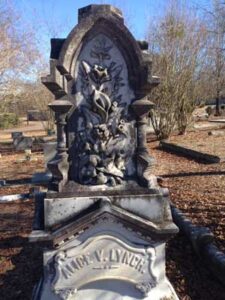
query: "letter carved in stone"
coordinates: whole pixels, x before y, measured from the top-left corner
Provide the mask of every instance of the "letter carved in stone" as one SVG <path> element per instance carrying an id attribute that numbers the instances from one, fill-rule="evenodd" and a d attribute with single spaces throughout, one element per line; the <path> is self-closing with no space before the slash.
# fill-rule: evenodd
<path id="1" fill-rule="evenodd" d="M 52 284 L 53 291 L 57 294 L 66 295 L 74 294 L 81 288 L 90 283 L 108 279 L 113 279 L 127 282 L 133 285 L 143 293 L 143 298 L 156 285 L 157 277 L 154 273 L 154 268 L 155 252 L 154 248 L 133 247 L 116 237 L 107 235 L 102 235 L 89 239 L 79 246 L 58 252 L 54 258 L 55 270 L 54 274 L 55 274 Z M 66 292 L 63 294 L 63 289 Z"/>

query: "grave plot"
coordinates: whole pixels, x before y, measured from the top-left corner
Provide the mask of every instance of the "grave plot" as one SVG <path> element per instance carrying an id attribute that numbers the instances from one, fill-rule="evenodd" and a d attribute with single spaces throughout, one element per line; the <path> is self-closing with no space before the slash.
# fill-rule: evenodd
<path id="1" fill-rule="evenodd" d="M 44 169 L 44 160 L 43 153 L 40 152 L 36 153 L 31 153 L 30 158 L 28 161 L 26 158 L 26 154 L 24 153 L 14 154 L 12 150 L 11 153 L 9 151 L 7 154 L 3 154 L 1 158 L 0 159 L 0 168 L 1 180 L 4 180 L 10 184 L 14 184 L 12 185 L 27 183 L 34 173 L 38 172 L 42 172 Z"/>
<path id="2" fill-rule="evenodd" d="M 225 186 L 225 163 L 209 164 L 211 165 L 199 163 L 193 160 L 165 152 L 158 149 L 158 142 L 150 143 L 150 148 L 155 157 L 158 162 L 155 167 L 155 173 L 163 178 L 162 185 L 169 188 L 171 199 L 172 202 L 180 209 L 192 220 L 194 224 L 206 226 L 214 233 L 217 238 L 217 243 L 221 250 L 225 251 L 225 196 L 224 192 Z"/>
<path id="3" fill-rule="evenodd" d="M 37 281 L 41 271 L 40 267 L 41 261 L 38 260 L 40 250 L 37 246 L 35 249 L 28 243 L 28 236 L 31 230 L 32 226 L 34 207 L 34 201 L 29 199 L 25 201 L 15 201 L 8 203 L 0 204 L 0 221 L 1 225 L 0 232 L 0 279 L 1 299 L 8 300 L 16 299 L 21 300 L 30 299 L 33 287 Z"/>
<path id="4" fill-rule="evenodd" d="M 149 150 L 156 159 L 155 173 L 162 178 L 161 185 L 169 188 L 171 200 L 192 222 L 195 225 L 208 227 L 215 236 L 215 244 L 221 252 L 225 252 L 225 200 L 224 190 L 225 180 L 225 163 L 209 164 L 203 164 L 187 158 L 159 150 L 157 141 L 149 144 Z M 182 297 L 187 295 L 192 299 L 225 299 L 225 289 L 216 279 L 201 257 L 197 256 L 192 247 L 189 240 L 181 234 L 168 244 L 168 254 L 169 260 L 167 268 L 169 278 L 171 275 L 176 284 L 175 289 L 181 291 Z M 174 250 L 170 245 L 176 245 Z M 179 136 L 177 140 L 179 143 Z"/>
<path id="5" fill-rule="evenodd" d="M 195 224 L 199 225 L 208 226 L 212 230 L 216 237 L 216 243 L 220 250 L 224 249 L 225 232 L 224 225 L 223 209 L 225 201 L 223 191 L 219 189 L 224 183 L 224 174 L 216 175 L 220 172 L 224 173 L 224 164 L 210 165 L 201 164 L 191 160 L 161 151 L 156 148 L 158 143 L 154 142 L 148 144 L 151 155 L 155 157 L 158 162 L 162 161 L 162 166 L 158 163 L 155 167 L 155 173 L 163 178 L 163 185 L 169 187 L 172 200 Z M 18 300 L 30 299 L 33 287 L 41 275 L 41 263 L 40 248 L 35 250 L 28 242 L 27 238 L 32 229 L 32 225 L 34 209 L 34 204 L 32 200 L 18 201 L 0 205 L 1 214 L 0 215 L 1 226 L 0 239 L 0 277 L 1 297 L 6 300 L 11 299 L 16 296 Z M 177 293 L 180 299 L 190 300 L 225 300 L 225 290 L 195 253 L 189 241 L 183 234 L 180 233 L 168 243 L 166 251 L 167 255 L 167 274 Z M 186 192 L 191 190 L 186 197 L 181 195 L 182 190 Z M 195 175 L 189 176 L 193 172 L 203 174 L 196 177 Z M 32 174 L 33 169 L 26 168 L 27 172 Z M 29 256 L 30 264 L 26 263 Z M 206 172 L 212 173 L 206 176 Z"/>
<path id="6" fill-rule="evenodd" d="M 223 127 L 221 128 L 216 128 L 214 129 L 189 131 L 186 135 L 182 136 L 173 135 L 167 141 L 162 141 L 160 145 L 164 150 L 172 153 L 176 153 L 184 156 L 192 158 L 198 161 L 202 161 L 208 163 L 217 163 L 225 161 L 225 131 Z"/>

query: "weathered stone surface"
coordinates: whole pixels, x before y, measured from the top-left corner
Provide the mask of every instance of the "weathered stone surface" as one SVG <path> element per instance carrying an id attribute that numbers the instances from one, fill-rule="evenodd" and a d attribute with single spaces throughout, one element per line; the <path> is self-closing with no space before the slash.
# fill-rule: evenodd
<path id="1" fill-rule="evenodd" d="M 134 121 L 129 120 L 128 109 L 129 102 L 134 98 L 133 92 L 129 89 L 126 64 L 119 50 L 107 36 L 102 34 L 99 34 L 84 46 L 82 53 L 78 56 L 78 65 L 75 71 L 77 97 L 82 104 L 80 108 L 80 114 L 73 123 L 77 130 L 76 135 L 80 137 L 74 141 L 74 152 L 77 155 L 72 159 L 74 168 L 70 171 L 75 174 L 71 177 L 79 182 L 85 184 L 105 184 L 114 186 L 121 183 L 125 176 L 133 176 L 135 171 L 134 162 L 135 138 L 134 125 Z M 108 89 L 108 92 L 103 91 Z"/>
<path id="2" fill-rule="evenodd" d="M 46 112 L 38 110 L 29 110 L 31 111 L 27 111 L 27 121 L 45 121 L 47 120 L 47 116 Z"/>
<path id="3" fill-rule="evenodd" d="M 52 160 L 55 156 L 57 152 L 57 143 L 55 142 L 48 142 L 43 144 L 44 158 L 45 162 L 45 166 L 47 169 L 47 166 L 48 162 Z"/>
<path id="4" fill-rule="evenodd" d="M 33 139 L 30 137 L 18 136 L 20 137 L 15 138 L 13 141 L 14 146 L 16 150 L 24 150 L 31 149 L 33 144 Z"/>
<path id="5" fill-rule="evenodd" d="M 79 22 L 83 19 L 87 18 L 88 16 L 95 15 L 95 16 L 99 14 L 100 16 L 108 14 L 113 15 L 121 20 L 123 20 L 123 16 L 121 11 L 117 8 L 111 5 L 90 5 L 79 9 L 78 12 L 78 22 Z"/>
<path id="6" fill-rule="evenodd" d="M 21 132 L 12 132 L 11 135 L 12 139 L 15 140 L 18 138 L 22 137 L 23 135 L 23 133 Z"/>
<path id="7" fill-rule="evenodd" d="M 51 227 L 60 223 L 63 222 L 67 221 L 78 215 L 78 214 L 92 205 L 98 200 L 97 198 L 81 197 L 77 198 L 75 197 L 71 198 L 67 198 L 65 202 L 65 198 L 58 198 L 58 197 L 54 199 L 50 199 L 46 198 L 45 201 L 44 213 L 45 217 L 45 224 L 46 228 Z"/>
<path id="8" fill-rule="evenodd" d="M 42 146 L 43 144 L 44 157 L 46 172 L 36 173 L 33 174 L 32 179 L 32 183 L 35 184 L 40 184 L 40 183 L 44 184 L 48 184 L 52 179 L 52 174 L 48 169 L 47 167 L 49 162 L 56 156 L 57 150 L 56 151 L 57 143 L 55 142 L 48 142 L 44 143 L 43 141 Z"/>
<path id="9" fill-rule="evenodd" d="M 52 178 L 52 174 L 49 172 L 38 172 L 40 173 L 35 173 L 32 177 L 32 183 L 35 184 L 45 184 L 49 183 Z"/>
<path id="10" fill-rule="evenodd" d="M 119 219 L 109 215 L 104 215 L 104 218 L 92 222 L 92 225 L 87 229 L 80 232 L 76 237 L 68 239 L 55 250 L 45 252 L 44 260 L 46 272 L 53 267 L 53 276 L 49 278 L 45 276 L 42 283 L 42 288 L 36 294 L 36 299 L 57 299 L 58 296 L 64 299 L 124 299 L 139 299 L 160 300 L 166 296 L 170 299 L 178 299 L 173 289 L 165 276 L 165 266 L 162 262 L 165 258 L 165 244 L 148 240 L 134 230 L 130 229 L 128 225 L 121 223 Z"/>
<path id="11" fill-rule="evenodd" d="M 125 299 L 144 299 L 159 300 L 163 297 L 168 296 L 172 299 L 177 299 L 176 295 L 165 276 L 165 241 L 171 234 L 177 231 L 176 227 L 171 227 L 170 216 L 164 216 L 164 222 L 160 221 L 158 226 L 152 222 L 160 211 L 153 213 L 151 222 L 124 209 L 111 204 L 110 200 L 105 197 L 100 201 L 96 199 L 82 199 L 71 199 L 50 199 L 45 212 L 49 213 L 49 221 L 60 223 L 60 213 L 64 214 L 71 202 L 70 208 L 77 212 L 74 221 L 55 230 L 48 236 L 34 233 L 31 239 L 45 241 L 53 239 L 55 250 L 45 252 L 45 275 L 43 279 L 42 288 L 36 292 L 36 299 L 56 299 L 72 292 L 71 297 L 64 299 L 74 299 L 79 296 L 83 299 L 98 299 L 100 294 L 106 297 L 128 297 Z M 110 282 L 115 289 L 111 290 L 105 282 Z M 97 293 L 90 293 L 93 286 Z M 53 265 L 53 272 L 49 273 Z M 97 210 L 96 204 L 99 204 Z"/>
<path id="12" fill-rule="evenodd" d="M 68 180 L 68 174 L 69 166 L 67 150 L 67 146 L 65 129 L 66 123 L 65 119 L 72 106 L 72 102 L 65 100 L 57 100 L 48 105 L 55 113 L 56 122 L 57 128 L 57 152 L 54 158 L 48 162 L 48 168 L 52 175 L 52 181 L 50 187 L 60 192 L 62 188 Z"/>
<path id="13" fill-rule="evenodd" d="M 137 42 L 125 26 L 121 12 L 110 5 L 91 5 L 79 10 L 78 24 L 65 39 L 52 39 L 50 74 L 41 80 L 55 95 L 56 100 L 48 106 L 55 112 L 57 128 L 57 141 L 56 154 L 47 164 L 53 176 L 47 194 L 36 202 L 35 229 L 30 238 L 37 242 L 45 242 L 49 245 L 44 254 L 44 276 L 34 295 L 34 299 L 42 300 L 61 299 L 137 299 L 161 300 L 166 298 L 177 300 L 176 294 L 165 276 L 165 242 L 178 231 L 172 220 L 168 196 L 168 191 L 159 187 L 156 178 L 151 172 L 153 160 L 148 153 L 146 143 L 146 128 L 148 112 L 155 106 L 146 97 L 150 90 L 159 83 L 159 79 L 152 76 L 152 65 L 146 42 Z"/>
<path id="14" fill-rule="evenodd" d="M 70 167 L 67 180 L 87 185 L 99 185 L 114 186 L 123 184 L 126 178 L 136 177 L 140 184 L 149 187 L 151 183 L 144 174 L 152 165 L 153 160 L 147 158 L 143 151 L 147 152 L 145 141 L 145 116 L 153 106 L 151 102 L 144 98 L 154 86 L 160 83 L 152 76 L 150 55 L 146 51 L 148 46 L 147 42 L 137 42 L 124 25 L 122 14 L 118 9 L 108 5 L 91 5 L 79 10 L 79 23 L 71 32 L 66 39 L 52 39 L 51 74 L 41 80 L 52 91 L 58 101 L 70 101 L 73 105 L 72 110 L 67 114 L 66 123 L 66 142 L 69 152 L 68 163 Z M 66 179 L 60 189 L 56 182 L 62 182 L 58 174 L 53 175 L 53 182 L 52 189 L 56 188 L 61 191 L 66 184 Z M 58 141 L 63 138 L 63 130 L 58 131 Z M 59 152 L 55 162 L 60 164 Z M 130 109 L 135 102 L 134 113 Z M 59 172 L 54 164 L 53 172 Z M 138 137 L 136 133 L 136 126 L 138 130 Z"/>
<path id="15" fill-rule="evenodd" d="M 162 230 L 170 224 L 171 220 L 171 216 L 169 203 L 167 197 L 163 197 L 159 195 L 155 194 L 149 195 L 138 195 L 124 195 L 122 198 L 120 195 L 114 196 L 104 196 L 98 195 L 91 197 L 72 197 L 62 198 L 58 197 L 54 198 L 45 198 L 44 206 L 45 214 L 45 227 L 51 227 L 69 220 L 73 220 L 82 212 L 88 209 L 96 209 L 97 207 L 94 208 L 93 205 L 102 201 L 105 201 L 114 207 L 122 208 L 123 210 L 132 213 L 135 217 L 135 215 L 152 222 L 156 229 L 158 225 Z M 171 227 L 171 232 L 176 232 L 176 228 Z"/>

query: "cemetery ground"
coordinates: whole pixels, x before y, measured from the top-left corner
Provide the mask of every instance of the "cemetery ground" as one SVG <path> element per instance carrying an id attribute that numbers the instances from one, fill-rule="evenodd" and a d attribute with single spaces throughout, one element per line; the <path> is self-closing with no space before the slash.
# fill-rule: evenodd
<path id="1" fill-rule="evenodd" d="M 161 178 L 159 183 L 164 187 L 169 188 L 171 200 L 194 224 L 209 227 L 216 237 L 216 244 L 221 251 L 225 251 L 225 162 L 210 164 L 201 163 L 189 158 L 166 152 L 158 148 L 158 143 L 153 137 L 149 137 L 149 152 L 157 160 L 153 173 Z M 33 287 L 40 277 L 42 271 L 41 252 L 39 248 L 34 246 L 28 242 L 28 236 L 31 231 L 34 208 L 34 199 L 26 199 L 0 204 L 0 299 L 30 299 Z M 181 232 L 168 242 L 167 249 L 167 274 L 179 297 L 184 300 L 225 300 L 225 289 L 206 267 L 203 261 L 195 254 L 189 241 L 183 234 Z M 8 151 L 4 143 L 0 147 L 2 154 L 0 161 L 0 179 L 6 180 L 13 185 L 0 188 L 0 195 L 23 193 L 28 193 L 31 185 L 25 183 L 34 173 L 44 171 L 44 165 L 43 152 L 33 152 L 30 161 L 24 161 L 24 152 L 17 152 Z M 225 135 L 208 136 L 208 130 L 195 130 L 184 136 L 174 136 L 171 140 L 189 147 L 199 145 L 199 149 L 204 147 L 204 152 L 212 152 L 219 151 L 218 155 L 225 155 Z"/>

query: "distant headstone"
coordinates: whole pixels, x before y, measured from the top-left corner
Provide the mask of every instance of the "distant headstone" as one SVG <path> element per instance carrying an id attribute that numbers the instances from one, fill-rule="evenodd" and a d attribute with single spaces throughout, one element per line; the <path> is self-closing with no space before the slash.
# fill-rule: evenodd
<path id="1" fill-rule="evenodd" d="M 27 121 L 46 121 L 48 119 L 47 116 L 46 112 L 37 110 L 31 110 L 27 111 Z"/>
<path id="2" fill-rule="evenodd" d="M 211 130 L 213 131 L 209 131 L 208 134 L 208 135 L 217 137 L 224 136 L 225 135 L 225 131 L 223 130 Z"/>
<path id="3" fill-rule="evenodd" d="M 18 138 L 21 138 L 23 136 L 23 132 L 12 132 L 11 135 L 12 139 L 15 140 Z"/>
<path id="4" fill-rule="evenodd" d="M 6 180 L 0 180 L 0 186 L 5 186 L 6 184 Z"/>
<path id="5" fill-rule="evenodd" d="M 56 155 L 57 151 L 57 142 L 45 142 L 43 145 L 44 155 L 45 165 L 46 169 L 48 164 Z"/>
<path id="6" fill-rule="evenodd" d="M 48 163 L 56 156 L 57 150 L 57 143 L 55 142 L 45 142 L 47 143 L 43 143 L 44 157 L 46 172 L 36 173 L 33 174 L 32 179 L 32 183 L 36 184 L 40 184 L 41 183 L 45 184 L 50 182 L 52 178 L 52 174 L 51 173 L 48 169 Z"/>
<path id="7" fill-rule="evenodd" d="M 26 137 L 22 136 L 20 137 L 19 137 L 13 140 L 13 142 L 15 149 L 16 150 L 18 151 L 23 150 L 23 151 L 27 149 L 31 149 L 33 144 L 33 139 L 30 137 Z"/>
<path id="8" fill-rule="evenodd" d="M 49 172 L 38 172 L 40 173 L 35 173 L 32 177 L 32 183 L 35 184 L 47 184 L 52 178 L 52 174 Z"/>

